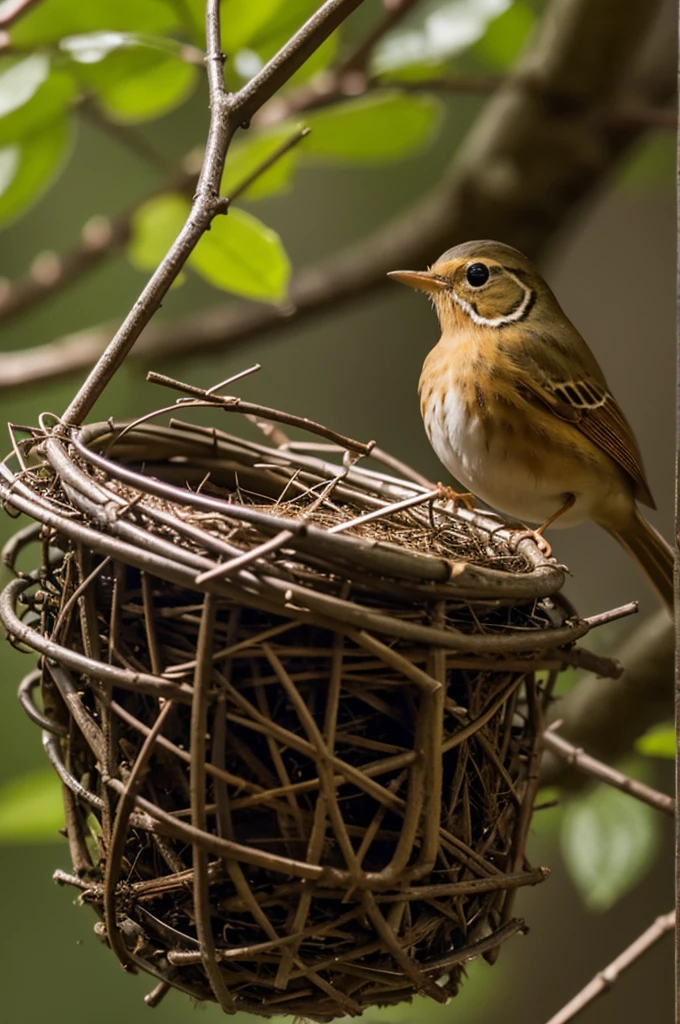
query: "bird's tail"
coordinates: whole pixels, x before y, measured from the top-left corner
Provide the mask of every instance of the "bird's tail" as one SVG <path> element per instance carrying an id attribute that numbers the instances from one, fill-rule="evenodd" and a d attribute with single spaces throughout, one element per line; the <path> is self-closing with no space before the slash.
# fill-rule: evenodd
<path id="1" fill-rule="evenodd" d="M 665 605 L 672 611 L 674 602 L 674 551 L 665 540 L 644 518 L 636 508 L 634 516 L 623 526 L 615 529 L 609 527 L 610 532 L 638 563 L 660 596 Z"/>

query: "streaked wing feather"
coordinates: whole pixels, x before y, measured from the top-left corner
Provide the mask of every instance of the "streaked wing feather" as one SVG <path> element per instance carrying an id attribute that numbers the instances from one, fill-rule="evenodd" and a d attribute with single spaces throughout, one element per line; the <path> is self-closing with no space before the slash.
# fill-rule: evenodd
<path id="1" fill-rule="evenodd" d="M 632 431 L 616 401 L 603 384 L 591 377 L 569 381 L 533 380 L 527 383 L 530 389 L 561 418 L 573 423 L 581 432 L 615 460 L 628 474 L 635 485 L 636 495 L 639 500 L 651 507 L 655 506 L 645 475 L 641 454 Z"/>

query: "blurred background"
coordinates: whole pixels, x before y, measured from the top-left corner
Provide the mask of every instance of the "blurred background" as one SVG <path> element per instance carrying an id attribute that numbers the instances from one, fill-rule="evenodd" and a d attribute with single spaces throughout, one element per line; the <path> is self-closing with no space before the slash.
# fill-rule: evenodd
<path id="1" fill-rule="evenodd" d="M 580 208 L 566 219 L 540 264 L 564 309 L 591 346 L 639 440 L 658 510 L 649 518 L 670 539 L 673 519 L 675 254 L 674 133 L 663 127 L 651 129 Z M 495 968 L 477 962 L 461 995 L 445 1009 L 425 1002 L 364 1015 L 367 1021 L 505 1021 L 541 1024 L 659 914 L 672 907 L 672 828 L 644 807 L 614 839 L 626 867 L 610 892 L 597 885 L 613 874 L 610 832 L 594 850 L 593 878 L 585 879 L 569 858 L 568 812 L 557 808 L 536 815 L 529 852 L 531 862 L 548 865 L 553 873 L 543 886 L 521 893 L 518 910 L 530 924 L 530 934 L 507 943 Z M 152 365 L 205 388 L 258 361 L 263 370 L 239 384 L 242 397 L 315 418 L 347 434 L 377 443 L 437 481 L 443 474 L 422 430 L 416 391 L 421 362 L 438 337 L 435 314 L 423 298 L 394 286 L 280 332 L 261 335 L 234 349 Z M 66 842 L 57 835 L 58 820 L 26 843 L 7 836 L 0 846 L 2 1016 L 19 1024 L 95 1019 L 101 1024 L 146 1021 L 150 1012 L 141 1001 L 153 981 L 126 975 L 93 933 L 94 916 L 50 880 L 55 867 L 70 868 Z M 308 264 L 368 235 L 434 185 L 485 102 L 484 96 L 447 94 L 440 98 L 444 118 L 431 141 L 400 161 L 305 161 L 284 193 L 241 204 L 279 233 L 295 267 Z M 0 275 L 12 280 L 26 273 L 39 251 L 63 251 L 76 242 L 82 224 L 94 215 L 116 215 L 158 186 L 159 174 L 111 132 L 81 112 L 75 115 L 73 149 L 66 169 L 39 201 L 0 233 Z M 146 279 L 119 254 L 66 290 L 2 327 L 1 351 L 17 351 L 104 321 L 120 322 Z M 584 616 L 639 598 L 643 617 L 656 609 L 656 600 L 634 565 L 607 535 L 590 525 L 551 534 L 554 554 L 572 570 L 566 593 Z M 580 1018 L 586 1024 L 607 1024 L 670 1019 L 673 1003 L 672 942 L 668 937 Z M 0 647 L 0 778 L 9 788 L 27 774 L 46 771 L 38 733 L 23 715 L 14 694 L 31 661 L 5 644 Z M 169 115 L 143 124 L 143 139 L 171 165 L 204 140 L 208 118 L 206 90 L 200 81 L 191 95 Z M 493 75 L 505 72 L 545 4 L 516 2 L 506 49 L 491 11 L 475 53 L 460 56 L 461 67 Z M 83 375 L 0 394 L 2 420 L 33 425 L 42 411 L 62 412 Z M 93 417 L 134 417 L 157 407 L 160 398 L 138 362 L 123 368 L 102 398 Z M 196 274 L 168 295 L 158 319 L 175 320 L 225 299 Z M 169 1024 L 195 1013 L 216 1022 L 219 1012 L 173 992 L 154 1013 Z M 627 768 L 669 792 L 672 788 L 671 761 L 638 757 Z M 614 652 L 633 619 L 601 629 L 593 644 Z M 356 39 L 377 13 L 369 1 L 345 31 Z M 579 797 L 581 815 L 597 829 L 597 799 Z M 0 533 L 5 540 L 18 524 L 3 516 Z"/>

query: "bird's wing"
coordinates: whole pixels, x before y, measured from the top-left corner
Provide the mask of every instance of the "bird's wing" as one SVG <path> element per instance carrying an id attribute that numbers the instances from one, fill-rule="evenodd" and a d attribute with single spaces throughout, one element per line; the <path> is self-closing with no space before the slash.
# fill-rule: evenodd
<path id="1" fill-rule="evenodd" d="M 587 372 L 572 379 L 563 379 L 563 374 L 555 372 L 558 368 L 555 362 L 549 368 L 543 360 L 539 371 L 523 376 L 522 384 L 558 417 L 571 423 L 604 451 L 623 468 L 633 481 L 638 499 L 652 508 L 655 506 L 644 471 L 641 454 L 631 428 L 616 401 L 609 391 L 598 367 L 597 374 Z"/>

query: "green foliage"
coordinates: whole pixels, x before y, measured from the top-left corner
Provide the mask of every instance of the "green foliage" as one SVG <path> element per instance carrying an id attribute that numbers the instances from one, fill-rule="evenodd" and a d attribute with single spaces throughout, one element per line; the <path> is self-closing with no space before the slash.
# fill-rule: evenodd
<path id="1" fill-rule="evenodd" d="M 503 13 L 511 6 L 512 0 L 435 0 L 426 0 L 396 29 L 387 35 L 374 53 L 372 68 L 375 73 L 392 72 L 415 65 L 432 64 L 436 65 L 460 53 L 478 41 L 484 34 L 490 21 Z"/>
<path id="2" fill-rule="evenodd" d="M 659 815 L 654 809 L 627 794 L 602 784 L 567 802 L 563 813 L 560 838 L 563 857 L 568 870 L 585 904 L 592 910 L 603 911 L 608 909 L 637 884 L 646 873 L 656 856 L 660 835 Z"/>
<path id="3" fill-rule="evenodd" d="M 36 200 L 59 172 L 69 149 L 71 133 L 67 121 L 62 119 L 55 121 L 38 133 L 33 134 L 0 149 L 0 225 L 14 219 Z"/>
<path id="4" fill-rule="evenodd" d="M 17 60 L 13 58 L 0 59 L 0 145 L 19 141 L 42 131 L 55 121 L 64 118 L 76 91 L 76 84 L 73 78 L 59 63 L 46 54 L 41 53 Z"/>
<path id="5" fill-rule="evenodd" d="M 52 45 L 67 36 L 102 31 L 144 32 L 161 34 L 174 32 L 181 29 L 182 23 L 178 10 L 182 6 L 165 0 L 97 0 L 93 2 L 81 2 L 77 0 L 49 0 L 49 3 L 37 4 L 13 26 L 10 35 L 12 45 L 15 50 L 23 50 Z"/>
<path id="6" fill-rule="evenodd" d="M 433 96 L 409 96 L 394 92 L 381 92 L 336 105 L 307 117 L 306 122 L 312 130 L 306 145 L 306 152 L 331 159 L 363 163 L 390 161 L 412 155 L 430 142 L 440 121 L 441 105 Z"/>
<path id="7" fill-rule="evenodd" d="M 60 840 L 58 830 L 65 824 L 60 780 L 51 768 L 45 768 L 11 779 L 0 786 L 0 843 L 41 843 Z"/>
<path id="8" fill-rule="evenodd" d="M 250 213 L 231 207 L 227 216 L 216 218 L 209 232 L 203 235 L 188 262 L 188 266 L 216 288 L 251 298 L 276 302 L 285 297 L 291 271 L 290 262 L 279 236 Z M 180 195 L 165 195 L 154 198 L 142 206 L 135 216 L 132 239 L 128 249 L 128 258 L 138 269 L 153 270 L 163 257 L 186 221 L 190 208 L 190 202 Z"/>
<path id="9" fill-rule="evenodd" d="M 674 723 L 670 722 L 656 725 L 652 727 L 636 741 L 635 746 L 636 751 L 644 756 L 674 760 L 676 756 L 676 749 L 677 741 Z"/>
<path id="10" fill-rule="evenodd" d="M 259 135 L 247 135 L 235 140 L 230 149 L 221 184 L 221 193 L 228 197 L 245 179 L 268 159 L 292 134 L 290 126 L 283 126 Z M 276 161 L 269 169 L 258 177 L 243 195 L 249 200 L 261 199 L 284 191 L 289 187 L 293 172 L 303 153 L 303 149 L 298 145 Z"/>
<path id="11" fill-rule="evenodd" d="M 522 0 L 514 0 L 513 4 L 490 23 L 486 32 L 472 49 L 472 53 L 481 59 L 487 66 L 505 71 L 510 68 L 519 56 L 534 26 L 536 20 L 533 10 Z"/>
<path id="12" fill-rule="evenodd" d="M 189 265 L 215 287 L 254 299 L 280 301 L 285 297 L 291 273 L 291 266 L 279 235 L 251 214 L 238 208 L 231 208 L 227 217 L 216 218 L 209 232 L 202 237 L 189 260 Z"/>
<path id="13" fill-rule="evenodd" d="M 184 62 L 182 47 L 158 37 L 108 32 L 67 38 L 61 45 L 72 55 L 79 82 L 99 103 L 102 108 L 113 120 L 130 123 L 155 119 L 165 114 L 186 100 L 198 82 L 198 70 L 196 66 Z"/>

